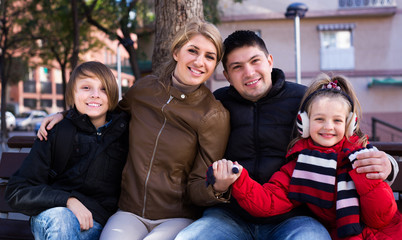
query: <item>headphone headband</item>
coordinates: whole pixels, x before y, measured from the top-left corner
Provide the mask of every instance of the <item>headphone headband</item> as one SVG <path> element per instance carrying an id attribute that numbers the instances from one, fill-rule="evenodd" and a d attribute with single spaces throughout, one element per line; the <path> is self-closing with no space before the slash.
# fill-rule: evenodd
<path id="1" fill-rule="evenodd" d="M 300 112 L 305 112 L 305 106 L 311 99 L 312 98 L 322 92 L 330 92 L 342 94 L 350 103 L 351 105 L 351 112 L 353 112 L 354 108 L 354 104 L 350 96 L 345 93 L 342 91 L 337 89 L 331 88 L 322 88 L 324 89 L 319 89 L 315 91 L 306 97 L 306 98 L 303 102 L 300 109 Z"/>

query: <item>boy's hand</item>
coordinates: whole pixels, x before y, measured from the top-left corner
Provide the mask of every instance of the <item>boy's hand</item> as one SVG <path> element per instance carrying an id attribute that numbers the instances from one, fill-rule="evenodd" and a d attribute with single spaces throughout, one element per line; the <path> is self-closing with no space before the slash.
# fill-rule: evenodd
<path id="1" fill-rule="evenodd" d="M 93 227 L 93 220 L 92 213 L 77 199 L 73 197 L 72 197 L 67 200 L 67 208 L 71 210 L 77 218 L 80 224 L 80 229 L 83 230 L 87 230 Z"/>
<path id="2" fill-rule="evenodd" d="M 384 180 L 388 177 L 392 170 L 391 163 L 387 156 L 385 152 L 381 151 L 372 151 L 363 153 L 357 155 L 357 159 L 354 164 L 355 169 L 359 173 L 366 173 L 366 177 L 369 179 L 379 179 Z"/>
<path id="3" fill-rule="evenodd" d="M 57 114 L 50 115 L 44 118 L 39 129 L 37 133 L 37 137 L 42 141 L 43 140 L 47 140 L 47 131 L 53 128 L 55 124 L 56 124 L 62 120 L 64 118 L 62 114 L 60 113 L 55 113 Z"/>
<path id="4" fill-rule="evenodd" d="M 232 183 L 234 183 L 240 175 L 242 171 L 243 167 L 236 162 L 235 164 L 231 161 L 229 160 L 223 159 L 213 163 L 212 166 L 215 179 L 215 183 L 213 186 L 214 190 L 218 192 L 226 192 Z M 233 173 L 232 169 L 234 165 L 238 166 L 238 173 Z"/>

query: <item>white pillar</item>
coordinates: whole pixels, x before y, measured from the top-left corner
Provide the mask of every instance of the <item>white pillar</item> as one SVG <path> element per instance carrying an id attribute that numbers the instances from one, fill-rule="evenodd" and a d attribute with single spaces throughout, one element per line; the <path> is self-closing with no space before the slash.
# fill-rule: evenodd
<path id="1" fill-rule="evenodd" d="M 301 84 L 301 68 L 300 49 L 300 17 L 296 14 L 294 21 L 295 35 L 295 46 L 296 64 L 295 62 L 296 68 L 296 82 L 299 84 Z"/>

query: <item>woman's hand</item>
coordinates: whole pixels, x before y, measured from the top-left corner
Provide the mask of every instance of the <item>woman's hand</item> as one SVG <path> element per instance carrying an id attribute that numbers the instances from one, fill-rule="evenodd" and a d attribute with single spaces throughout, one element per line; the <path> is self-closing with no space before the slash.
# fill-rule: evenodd
<path id="1" fill-rule="evenodd" d="M 50 115 L 44 118 L 39 129 L 37 133 L 37 137 L 42 141 L 43 140 L 47 140 L 47 131 L 51 129 L 59 122 L 64 118 L 63 114 L 59 113 L 55 113 L 57 114 Z"/>
<path id="2" fill-rule="evenodd" d="M 93 220 L 92 213 L 77 199 L 73 197 L 70 197 L 67 201 L 67 208 L 71 210 L 77 218 L 80 224 L 80 229 L 83 230 L 87 230 L 93 227 Z"/>
<path id="3" fill-rule="evenodd" d="M 223 159 L 213 163 L 212 168 L 213 166 L 213 171 L 215 179 L 215 183 L 213 187 L 216 192 L 226 192 L 232 183 L 234 183 L 240 175 L 243 169 L 243 167 L 236 162 L 234 163 L 229 160 Z M 234 165 L 238 167 L 238 173 L 233 173 L 232 169 Z"/>

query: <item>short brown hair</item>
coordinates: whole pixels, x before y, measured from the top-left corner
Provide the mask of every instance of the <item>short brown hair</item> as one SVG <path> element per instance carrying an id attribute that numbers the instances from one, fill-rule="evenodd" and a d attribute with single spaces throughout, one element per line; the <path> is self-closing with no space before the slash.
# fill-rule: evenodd
<path id="1" fill-rule="evenodd" d="M 74 106 L 74 100 L 75 88 L 77 80 L 88 77 L 94 77 L 100 80 L 105 89 L 108 100 L 108 110 L 110 111 L 114 109 L 117 105 L 118 101 L 118 87 L 117 82 L 115 77 L 109 68 L 103 64 L 99 62 L 95 61 L 89 61 L 81 64 L 74 69 L 67 84 L 65 96 L 67 106 L 70 107 Z"/>

